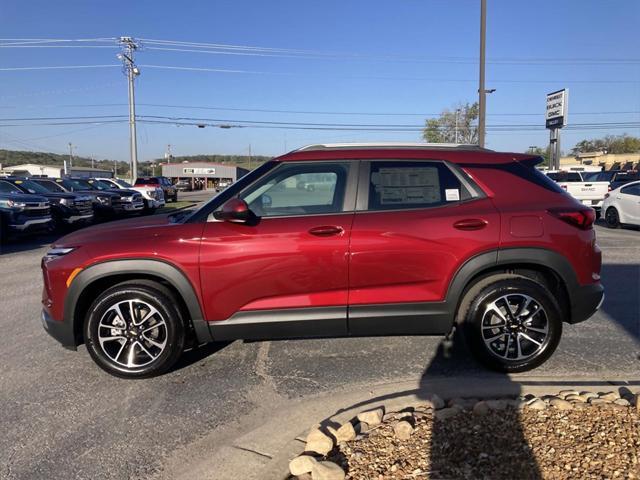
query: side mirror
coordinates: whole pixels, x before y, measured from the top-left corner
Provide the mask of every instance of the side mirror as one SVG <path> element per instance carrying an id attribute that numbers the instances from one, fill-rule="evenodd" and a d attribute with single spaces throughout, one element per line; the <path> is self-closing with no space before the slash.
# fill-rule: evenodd
<path id="1" fill-rule="evenodd" d="M 235 223 L 240 223 L 249 224 L 255 222 L 257 219 L 256 215 L 249 209 L 249 207 L 245 201 L 238 198 L 232 198 L 223 204 L 222 209 L 213 213 L 215 219 Z"/>

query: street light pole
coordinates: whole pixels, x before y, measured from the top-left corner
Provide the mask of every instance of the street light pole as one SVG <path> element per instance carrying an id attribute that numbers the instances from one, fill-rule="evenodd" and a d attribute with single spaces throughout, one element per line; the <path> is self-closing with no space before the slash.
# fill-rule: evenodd
<path id="1" fill-rule="evenodd" d="M 486 0 L 481 0 L 480 29 L 480 47 L 479 70 L 479 86 L 478 90 L 479 96 L 479 109 L 478 132 L 478 145 L 483 148 L 485 145 L 485 135 L 486 99 L 485 78 L 485 57 L 486 35 Z"/>
<path id="2" fill-rule="evenodd" d="M 455 142 L 457 145 L 458 141 L 458 116 L 460 111 L 459 107 L 455 112 Z"/>

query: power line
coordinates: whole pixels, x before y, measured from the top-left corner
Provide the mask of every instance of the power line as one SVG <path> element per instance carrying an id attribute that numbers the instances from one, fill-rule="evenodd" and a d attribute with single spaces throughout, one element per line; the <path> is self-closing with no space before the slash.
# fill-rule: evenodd
<path id="1" fill-rule="evenodd" d="M 76 69 L 103 68 L 107 68 L 120 67 L 120 65 L 114 64 L 103 64 L 101 65 L 78 65 L 56 66 L 40 66 L 18 67 L 4 67 L 0 68 L 0 71 L 18 71 L 41 70 L 53 70 Z"/>
<path id="2" fill-rule="evenodd" d="M 325 115 L 346 115 L 369 116 L 409 116 L 432 117 L 439 117 L 442 113 L 400 112 L 373 112 L 351 111 L 332 111 L 298 110 L 267 109 L 255 108 L 244 108 L 221 106 L 186 105 L 168 104 L 144 103 L 136 102 L 136 106 L 142 106 L 159 108 L 189 109 L 223 111 L 232 111 L 264 113 L 302 114 Z M 108 107 L 123 107 L 129 105 L 125 103 L 100 103 L 96 104 L 68 104 L 46 105 L 24 105 L 0 106 L 1 109 L 54 108 L 85 108 Z M 571 112 L 571 116 L 582 115 L 617 115 L 640 114 L 640 111 L 599 111 L 597 112 Z M 523 112 L 514 113 L 502 112 L 488 113 L 487 116 L 502 116 L 506 117 L 525 116 L 543 116 L 544 112 L 529 113 Z"/>
<path id="3" fill-rule="evenodd" d="M 300 77 L 316 75 L 313 73 L 277 72 L 233 69 L 226 69 L 203 67 L 177 66 L 169 65 L 144 64 L 139 65 L 144 68 L 174 70 L 197 71 L 219 73 L 242 74 L 268 75 L 277 76 L 295 76 Z M 500 80 L 492 79 L 490 83 L 535 84 L 579 83 L 590 84 L 640 84 L 639 80 L 589 80 L 575 79 L 577 80 L 562 79 L 526 80 L 508 79 Z M 349 79 L 382 80 L 402 80 L 436 82 L 475 82 L 475 79 L 437 78 L 380 76 L 368 75 L 332 75 L 323 74 L 325 77 L 330 76 Z"/>

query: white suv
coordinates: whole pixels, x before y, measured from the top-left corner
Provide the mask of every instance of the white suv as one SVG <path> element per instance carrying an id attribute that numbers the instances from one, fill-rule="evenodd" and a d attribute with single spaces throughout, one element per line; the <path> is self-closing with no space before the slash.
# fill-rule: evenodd
<path id="1" fill-rule="evenodd" d="M 133 186 L 121 179 L 115 178 L 98 178 L 98 180 L 108 183 L 115 189 L 126 189 L 138 191 L 142 194 L 145 206 L 145 211 L 152 212 L 159 208 L 164 207 L 165 203 L 163 190 L 159 187 L 147 186 Z"/>

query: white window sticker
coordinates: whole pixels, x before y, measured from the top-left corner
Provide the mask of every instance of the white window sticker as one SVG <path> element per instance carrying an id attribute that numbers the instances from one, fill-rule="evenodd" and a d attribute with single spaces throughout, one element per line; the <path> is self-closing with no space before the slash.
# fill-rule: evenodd
<path id="1" fill-rule="evenodd" d="M 460 199 L 459 189 L 445 189 L 445 193 L 446 201 L 459 201 Z"/>

